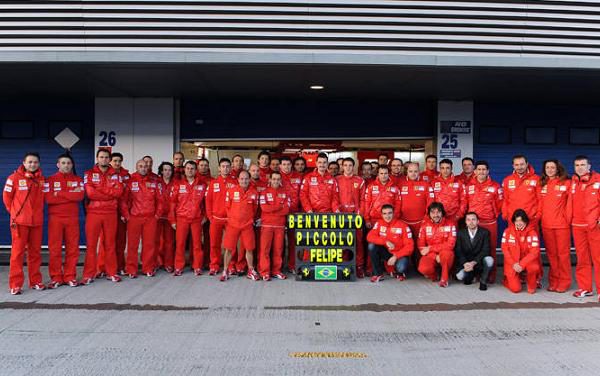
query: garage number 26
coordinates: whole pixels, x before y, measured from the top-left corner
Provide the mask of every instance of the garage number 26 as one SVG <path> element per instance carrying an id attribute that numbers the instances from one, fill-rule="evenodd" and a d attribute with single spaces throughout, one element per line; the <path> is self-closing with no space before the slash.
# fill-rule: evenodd
<path id="1" fill-rule="evenodd" d="M 104 131 L 100 131 L 102 132 L 99 132 L 100 141 L 99 142 L 99 146 L 115 146 L 116 144 L 116 133 L 113 131 L 108 131 L 110 132 Z"/>

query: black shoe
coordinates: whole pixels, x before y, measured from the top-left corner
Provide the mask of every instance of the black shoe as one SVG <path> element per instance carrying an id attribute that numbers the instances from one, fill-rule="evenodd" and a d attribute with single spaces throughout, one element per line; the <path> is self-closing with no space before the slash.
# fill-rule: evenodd
<path id="1" fill-rule="evenodd" d="M 487 284 L 485 283 L 480 283 L 479 290 L 484 291 L 488 290 L 487 289 Z"/>
<path id="2" fill-rule="evenodd" d="M 468 278 L 468 277 L 463 280 L 464 285 L 471 285 L 473 282 L 473 277 Z"/>

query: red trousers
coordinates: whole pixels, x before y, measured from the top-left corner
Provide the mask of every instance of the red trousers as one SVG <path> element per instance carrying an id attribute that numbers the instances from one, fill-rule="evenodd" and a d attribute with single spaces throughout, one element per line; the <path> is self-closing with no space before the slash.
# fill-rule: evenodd
<path id="1" fill-rule="evenodd" d="M 596 283 L 597 291 L 600 291 L 600 229 L 598 226 L 592 230 L 576 226 L 573 226 L 573 234 L 577 258 L 576 273 L 577 288 L 589 291 L 593 291 L 593 278 L 594 274 Z M 592 265 L 595 270 L 593 275 Z"/>
<path id="2" fill-rule="evenodd" d="M 237 270 L 238 272 L 243 271 L 248 267 L 247 263 L 245 259 L 246 252 L 255 250 L 256 244 L 254 226 L 251 225 L 244 228 L 233 227 L 228 225 L 225 231 L 225 236 L 223 242 L 224 249 L 229 250 L 232 256 L 231 261 L 228 268 Z M 239 240 L 239 250 L 236 252 L 237 245 Z"/>
<path id="3" fill-rule="evenodd" d="M 127 234 L 127 224 L 122 221 L 118 215 L 117 217 L 117 227 L 115 249 L 116 254 L 117 270 L 120 271 L 125 270 L 126 263 L 125 258 L 125 251 L 127 244 L 126 240 Z M 100 242 L 100 247 L 99 247 L 97 263 L 98 267 L 98 273 L 102 272 L 106 272 L 105 267 L 105 258 L 104 254 L 105 252 L 103 242 Z M 101 232 L 101 237 L 103 236 Z"/>
<path id="4" fill-rule="evenodd" d="M 489 274 L 487 283 L 495 283 L 496 279 L 497 271 L 497 254 L 496 254 L 498 235 L 498 225 L 496 221 L 492 223 L 479 222 L 479 226 L 486 229 L 490 232 L 490 256 L 494 259 L 494 264 Z"/>
<path id="5" fill-rule="evenodd" d="M 191 222 L 183 219 L 178 219 L 176 225 L 176 232 L 175 236 L 176 240 L 175 263 L 175 270 L 182 270 L 185 266 L 185 257 L 186 241 L 191 233 L 191 241 L 190 243 L 192 248 L 191 252 L 193 256 L 191 268 L 196 269 L 200 269 L 203 263 L 202 234 L 202 223 L 198 221 Z"/>
<path id="6" fill-rule="evenodd" d="M 554 290 L 565 291 L 569 289 L 571 285 L 571 270 L 570 253 L 571 237 L 569 228 L 559 229 L 542 228 L 543 236 L 550 266 L 549 273 L 549 287 Z"/>
<path id="7" fill-rule="evenodd" d="M 153 217 L 139 217 L 131 216 L 127 224 L 128 240 L 126 267 L 126 273 L 136 275 L 138 271 L 138 250 L 141 239 L 142 243 L 142 250 L 141 254 L 142 264 L 142 273 L 148 273 L 153 272 L 155 268 L 155 245 L 157 225 L 157 220 Z"/>
<path id="8" fill-rule="evenodd" d="M 157 223 L 156 262 L 158 267 L 174 267 L 174 263 L 175 249 L 174 245 L 175 237 L 175 232 L 167 219 L 159 219 Z"/>
<path id="9" fill-rule="evenodd" d="M 223 238 L 224 233 L 227 222 L 216 219 L 210 222 L 210 263 L 210 270 L 219 270 L 222 260 L 222 249 L 221 249 Z"/>
<path id="10" fill-rule="evenodd" d="M 77 218 L 53 216 L 49 216 L 48 221 L 48 237 L 49 259 L 49 272 L 51 280 L 56 282 L 63 283 L 76 279 L 76 271 L 79 255 L 79 247 L 80 233 L 79 222 Z M 64 265 L 62 255 L 63 241 L 65 246 L 65 252 Z"/>
<path id="11" fill-rule="evenodd" d="M 9 276 L 9 288 L 22 288 L 24 281 L 23 263 L 26 250 L 27 252 L 27 259 L 29 282 L 30 287 L 42 282 L 42 276 L 40 272 L 41 260 L 41 244 L 42 240 L 43 226 L 29 226 L 17 225 L 11 228 L 12 246 L 10 259 Z"/>
<path id="12" fill-rule="evenodd" d="M 504 264 L 504 286 L 514 293 L 517 293 L 521 291 L 521 283 L 520 274 L 516 273 L 512 268 L 512 265 L 508 265 Z M 541 268 L 537 262 L 531 262 L 524 268 L 524 272 L 526 272 L 526 276 L 527 286 L 528 290 L 535 290 L 537 285 L 537 280 L 538 280 Z"/>
<path id="13" fill-rule="evenodd" d="M 426 255 L 421 257 L 419 261 L 418 267 L 418 271 L 426 277 L 432 280 L 437 280 L 437 267 L 438 263 L 436 260 L 437 253 L 430 252 Z M 441 268 L 441 280 L 449 281 L 449 272 L 453 265 L 454 261 L 454 252 L 439 252 L 440 260 L 439 264 Z"/>
<path id="14" fill-rule="evenodd" d="M 83 275 L 84 279 L 91 278 L 95 278 L 98 268 L 98 252 L 99 244 L 103 244 L 104 248 L 104 258 L 106 273 L 109 277 L 117 274 L 117 260 L 115 248 L 116 244 L 117 222 L 117 217 L 114 213 L 108 214 L 104 214 L 88 213 L 86 217 L 86 222 L 85 226 L 86 234 L 86 241 L 87 247 Z"/>
<path id="15" fill-rule="evenodd" d="M 272 275 L 280 273 L 283 262 L 284 233 L 285 229 L 282 227 L 265 227 L 261 227 L 260 244 L 260 257 L 258 265 L 259 273 L 262 275 Z"/>

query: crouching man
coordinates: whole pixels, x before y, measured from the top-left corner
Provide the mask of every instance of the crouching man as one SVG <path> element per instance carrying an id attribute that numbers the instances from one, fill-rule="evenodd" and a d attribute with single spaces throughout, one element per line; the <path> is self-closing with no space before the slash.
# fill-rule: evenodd
<path id="1" fill-rule="evenodd" d="M 465 218 L 466 224 L 466 228 L 458 231 L 455 249 L 455 255 L 457 262 L 457 271 L 456 278 L 461 281 L 466 285 L 471 285 L 476 275 L 479 275 L 480 281 L 479 289 L 483 291 L 487 290 L 487 282 L 489 274 L 494 264 L 494 260 L 490 254 L 490 232 L 486 229 L 479 226 L 479 220 L 477 214 L 473 212 L 468 212 Z"/>
<path id="2" fill-rule="evenodd" d="M 401 281 L 406 279 L 406 272 L 409 262 L 409 258 L 414 249 L 414 243 L 410 227 L 404 222 L 395 218 L 394 207 L 389 204 L 384 204 L 381 209 L 381 219 L 377 220 L 367 237 L 369 255 L 371 259 L 373 270 L 373 275 L 370 282 L 378 282 L 382 280 L 385 268 L 383 262 L 386 261 L 388 265 L 394 267 L 396 278 Z"/>

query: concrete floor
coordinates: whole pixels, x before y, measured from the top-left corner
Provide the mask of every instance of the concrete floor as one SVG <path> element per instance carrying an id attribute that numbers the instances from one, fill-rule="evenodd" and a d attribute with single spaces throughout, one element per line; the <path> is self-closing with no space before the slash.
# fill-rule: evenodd
<path id="1" fill-rule="evenodd" d="M 234 278 L 225 284 L 209 276 L 194 277 L 189 271 L 178 279 L 162 272 L 153 278 L 142 277 L 116 284 L 101 279 L 89 286 L 38 292 L 25 289 L 24 295 L 13 297 L 7 293 L 7 267 L 0 269 L 0 375 L 118 375 L 125 374 L 166 375 L 208 375 L 247 372 L 264 375 L 508 375 L 597 375 L 600 368 L 600 305 L 595 297 L 578 300 L 567 294 L 555 294 L 543 291 L 534 295 L 510 293 L 500 285 L 493 285 L 486 293 L 454 282 L 446 290 L 415 275 L 404 282 L 388 279 L 376 285 L 364 280 L 353 283 L 324 283 L 287 281 L 252 282 L 244 278 Z M 315 355 L 334 357 L 307 357 L 308 353 L 335 352 Z M 341 357 L 340 352 L 352 352 L 355 357 Z"/>

